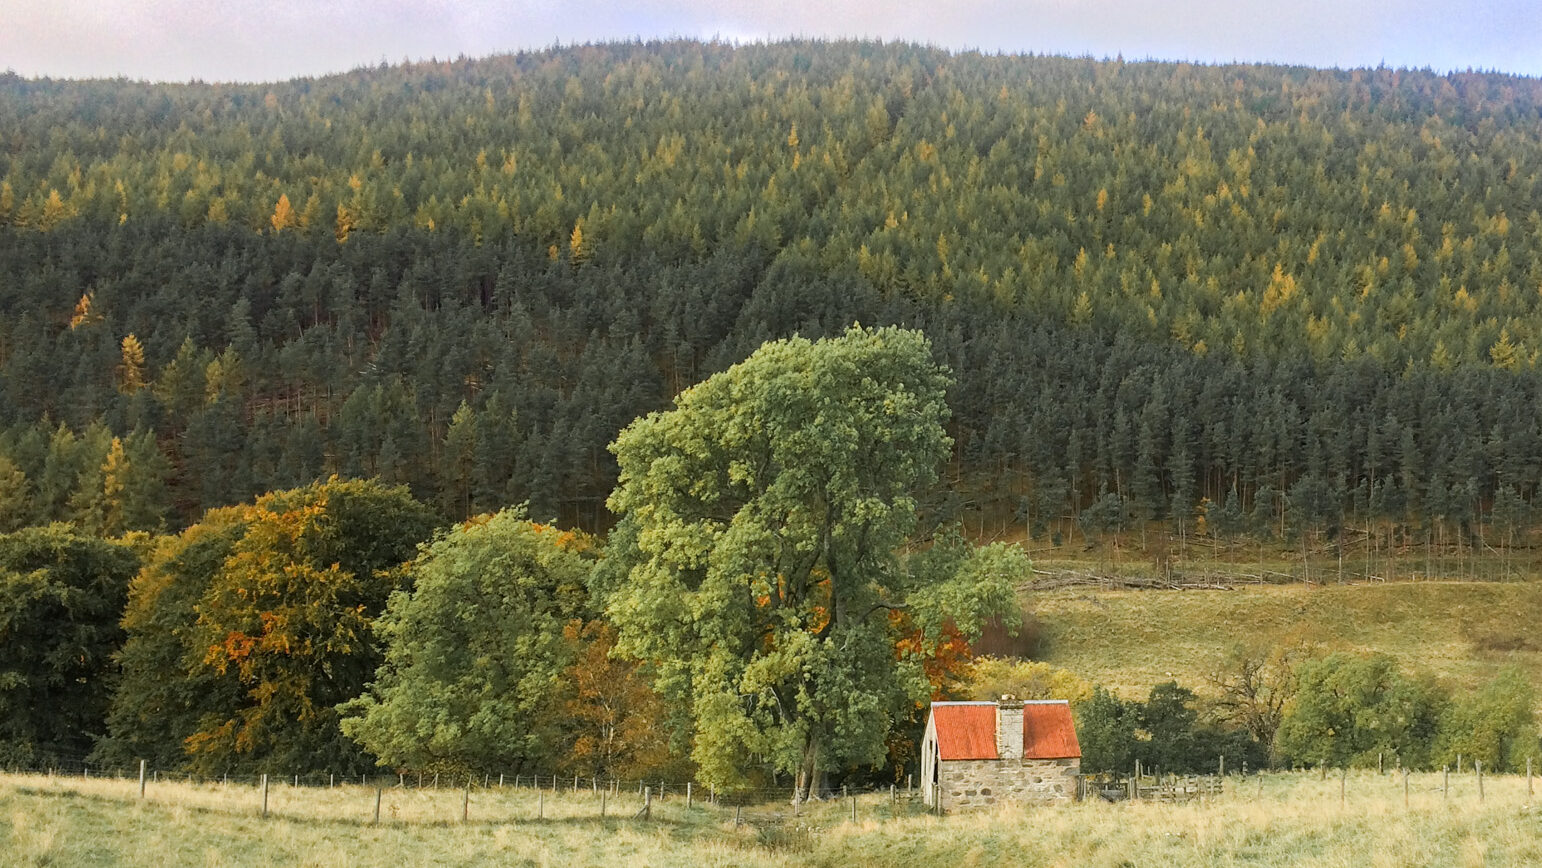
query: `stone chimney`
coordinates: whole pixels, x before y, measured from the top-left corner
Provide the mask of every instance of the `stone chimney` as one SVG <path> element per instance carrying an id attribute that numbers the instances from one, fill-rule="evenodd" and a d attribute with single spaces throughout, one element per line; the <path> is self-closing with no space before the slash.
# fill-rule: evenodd
<path id="1" fill-rule="evenodd" d="M 998 755 L 1002 760 L 1020 761 L 1023 757 L 1024 725 L 1024 702 L 1009 695 L 1004 695 L 997 702 L 996 729 L 996 740 Z"/>

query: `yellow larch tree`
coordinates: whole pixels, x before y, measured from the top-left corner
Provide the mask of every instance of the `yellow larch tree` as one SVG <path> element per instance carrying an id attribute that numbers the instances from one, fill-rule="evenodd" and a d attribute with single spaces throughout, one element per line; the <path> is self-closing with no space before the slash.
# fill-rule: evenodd
<path id="1" fill-rule="evenodd" d="M 295 226 L 297 219 L 292 206 L 286 194 L 281 194 L 270 220 L 272 226 L 275 232 L 280 232 L 287 228 Z"/>
<path id="2" fill-rule="evenodd" d="M 119 370 L 119 382 L 121 391 L 129 393 L 142 389 L 146 384 L 144 378 L 144 351 L 141 343 L 134 334 L 129 334 L 121 341 L 121 354 L 122 360 Z"/>

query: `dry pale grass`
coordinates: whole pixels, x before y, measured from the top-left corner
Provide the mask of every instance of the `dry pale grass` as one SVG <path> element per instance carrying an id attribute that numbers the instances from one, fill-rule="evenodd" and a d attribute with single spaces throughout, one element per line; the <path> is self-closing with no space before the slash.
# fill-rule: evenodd
<path id="1" fill-rule="evenodd" d="M 261 819 L 256 787 L 161 783 L 139 800 L 136 782 L 0 775 L 0 865 L 478 865 L 559 866 L 680 865 L 693 866 L 1076 865 L 1271 866 L 1542 865 L 1542 811 L 1533 811 L 1524 776 L 1488 776 L 1481 802 L 1474 775 L 1451 775 L 1448 789 L 1439 773 L 1410 776 L 1406 804 L 1401 776 L 1352 773 L 1343 784 L 1337 776 L 1299 773 L 1229 780 L 1226 793 L 1203 803 L 1175 805 L 1090 802 L 1060 807 L 1018 808 L 940 818 L 917 813 L 904 802 L 891 806 L 886 796 L 862 796 L 854 824 L 848 800 L 810 806 L 795 818 L 782 803 L 746 808 L 744 827 L 734 826 L 732 809 L 656 802 L 652 821 L 634 820 L 635 792 L 619 800 L 626 816 L 600 819 L 598 800 L 590 794 L 535 795 L 532 791 L 473 791 L 470 822 L 460 823 L 461 790 L 385 791 L 380 825 L 373 825 L 373 788 L 271 788 L 269 819 Z"/>
<path id="2" fill-rule="evenodd" d="M 261 790 L 249 784 L 152 783 L 140 800 L 137 781 L 13 775 L 0 777 L 0 812 L 10 820 L 0 831 L 0 865 L 320 865 L 335 866 L 391 864 L 558 866 L 608 865 L 783 866 L 787 859 L 761 844 L 753 830 L 735 831 L 730 813 L 700 806 L 687 810 L 680 798 L 654 802 L 651 821 L 632 819 L 641 802 L 634 792 L 607 798 L 603 820 L 599 795 L 475 788 L 470 797 L 469 822 L 461 822 L 465 793 L 455 789 L 385 789 L 381 795 L 381 823 L 373 823 L 376 790 L 372 787 L 312 788 L 270 784 L 268 819 L 261 818 Z"/>
<path id="3" fill-rule="evenodd" d="M 1532 810 L 1524 777 L 1486 778 L 1484 800 L 1479 802 L 1475 777 L 1452 776 L 1449 792 L 1444 792 L 1440 773 L 1411 775 L 1406 806 L 1400 775 L 1350 774 L 1341 802 L 1339 778 L 1302 774 L 1266 775 L 1261 793 L 1256 778 L 1230 784 L 1227 794 L 1207 802 L 1182 805 L 1092 802 L 1060 808 L 1027 810 L 1010 808 L 968 816 L 878 821 L 831 827 L 806 854 L 810 864 L 836 866 L 863 860 L 871 864 L 1218 866 L 1524 866 L 1542 864 L 1542 813 Z"/>

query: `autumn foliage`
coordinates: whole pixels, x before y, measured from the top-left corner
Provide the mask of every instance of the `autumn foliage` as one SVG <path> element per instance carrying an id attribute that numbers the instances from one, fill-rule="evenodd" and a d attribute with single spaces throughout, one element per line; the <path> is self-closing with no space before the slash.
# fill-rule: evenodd
<path id="1" fill-rule="evenodd" d="M 336 705 L 360 694 L 382 658 L 372 626 L 391 593 L 407 582 L 405 564 L 431 529 L 430 513 L 402 488 L 334 479 L 302 488 L 265 495 L 249 506 L 211 512 L 202 523 L 158 550 L 131 589 L 124 678 L 139 684 L 178 681 L 201 686 L 195 693 L 121 693 L 114 709 L 114 736 L 122 746 L 168 754 L 180 747 L 191 767 L 205 772 L 276 767 L 358 771 L 373 764 L 338 731 Z"/>

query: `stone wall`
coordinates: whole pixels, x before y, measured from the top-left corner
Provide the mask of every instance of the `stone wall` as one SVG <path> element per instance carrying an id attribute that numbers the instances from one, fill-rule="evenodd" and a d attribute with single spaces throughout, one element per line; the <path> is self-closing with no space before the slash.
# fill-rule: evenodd
<path id="1" fill-rule="evenodd" d="M 940 763 L 940 784 L 944 812 L 982 808 L 1010 802 L 1027 804 L 1069 802 L 1077 797 L 1077 778 L 1080 772 L 1079 758 L 1041 760 L 945 760 Z"/>

